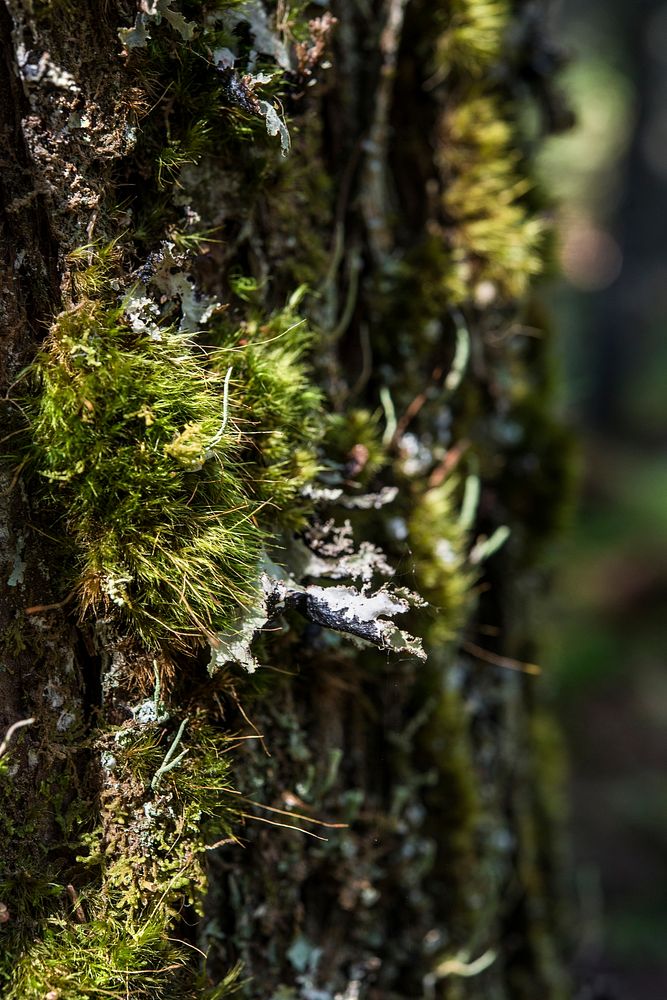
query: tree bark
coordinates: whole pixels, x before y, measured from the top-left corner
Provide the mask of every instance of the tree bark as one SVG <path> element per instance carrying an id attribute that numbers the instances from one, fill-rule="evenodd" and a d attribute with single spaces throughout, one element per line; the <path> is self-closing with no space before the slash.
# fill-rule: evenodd
<path id="1" fill-rule="evenodd" d="M 532 288 L 547 259 L 544 207 L 530 182 L 530 157 L 559 106 L 550 81 L 557 59 L 544 33 L 541 5 L 497 0 L 339 0 L 332 4 L 153 2 L 6 0 L 2 4 L 2 393 L 4 414 L 0 726 L 31 719 L 0 752 L 2 991 L 7 1000 L 115 997 L 398 998 L 567 997 L 562 755 L 539 671 L 550 543 L 568 499 L 570 443 L 553 413 L 549 332 Z"/>

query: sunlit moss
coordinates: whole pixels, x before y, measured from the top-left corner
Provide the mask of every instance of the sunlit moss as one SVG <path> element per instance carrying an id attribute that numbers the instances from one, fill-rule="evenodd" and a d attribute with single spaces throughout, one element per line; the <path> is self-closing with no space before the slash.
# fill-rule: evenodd
<path id="1" fill-rule="evenodd" d="M 83 611 L 117 608 L 149 643 L 206 634 L 227 620 L 231 609 L 249 600 L 262 536 L 254 520 L 257 507 L 244 492 L 239 470 L 233 417 L 225 427 L 222 380 L 206 369 L 200 356 L 186 338 L 167 329 L 154 336 L 129 330 L 120 311 L 87 303 L 59 316 L 32 372 L 36 395 L 28 401 L 31 447 L 34 466 L 51 500 L 60 510 L 77 558 L 75 580 Z M 189 436 L 189 449 L 177 447 L 184 435 Z"/>
<path id="2" fill-rule="evenodd" d="M 479 94 L 464 101 L 449 112 L 444 119 L 442 160 L 449 179 L 442 196 L 444 209 L 454 223 L 449 236 L 452 248 L 453 276 L 449 279 L 453 298 L 460 299 L 485 293 L 493 298 L 518 299 L 525 295 L 530 279 L 542 271 L 545 222 L 533 213 L 524 198 L 532 186 L 520 170 L 520 154 L 514 149 L 513 130 L 499 98 L 488 94 Z"/>
<path id="3" fill-rule="evenodd" d="M 470 605 L 471 591 L 474 575 L 467 561 L 468 533 L 461 524 L 456 508 L 454 496 L 455 487 L 449 480 L 441 485 L 430 489 L 416 499 L 408 521 L 409 540 L 413 556 L 417 583 L 420 592 L 438 613 L 429 628 L 428 644 L 438 645 L 456 638 L 462 627 Z"/>
<path id="4" fill-rule="evenodd" d="M 228 365 L 233 365 L 235 377 L 239 380 L 240 403 L 244 416 L 246 476 L 250 494 L 262 507 L 262 516 L 270 523 L 291 528 L 301 526 L 308 505 L 301 496 L 302 488 L 315 477 L 319 469 L 318 445 L 323 431 L 322 394 L 313 384 L 307 362 L 314 335 L 306 320 L 298 314 L 298 306 L 306 291 L 303 287 L 294 293 L 284 308 L 263 319 L 258 315 L 249 319 L 238 330 L 222 334 L 225 347 L 214 355 L 212 362 L 213 369 L 220 372 Z"/>
<path id="5" fill-rule="evenodd" d="M 235 969 L 216 987 L 207 987 L 205 975 L 193 974 L 190 949 L 171 935 L 166 917 L 157 915 L 135 922 L 118 913 L 114 919 L 96 916 L 79 923 L 70 916 L 54 916 L 49 919 L 42 937 L 31 944 L 16 962 L 11 984 L 3 995 L 8 1000 L 95 1000 L 103 997 L 123 1000 L 129 996 L 140 1000 L 220 1000 L 236 992 L 240 969 Z"/>
<path id="6" fill-rule="evenodd" d="M 509 0 L 450 0 L 446 28 L 439 42 L 438 51 L 439 60 L 455 65 L 473 74 L 481 72 L 500 58 L 506 33 L 509 25 L 511 11 Z"/>
<path id="7" fill-rule="evenodd" d="M 325 444 L 327 456 L 336 463 L 343 477 L 362 484 L 368 483 L 379 470 L 389 462 L 387 447 L 383 444 L 379 413 L 360 408 L 356 408 L 342 413 L 332 414 L 327 418 Z"/>
<path id="8" fill-rule="evenodd" d="M 199 912 L 206 881 L 205 854 L 212 843 L 231 837 L 240 817 L 231 782 L 230 738 L 208 723 L 201 712 L 177 726 L 134 723 L 96 738 L 104 772 L 100 828 L 89 834 L 72 829 L 66 844 L 69 855 L 77 854 L 76 863 L 55 861 L 39 843 L 31 844 L 29 824 L 22 824 L 23 843 L 11 868 L 0 877 L 1 898 L 8 901 L 9 921 L 1 929 L 0 985 L 7 1000 L 44 1000 L 46 996 L 91 1000 L 101 997 L 174 998 L 223 998 L 237 987 L 240 969 L 234 969 L 214 988 L 197 968 L 198 957 L 180 938 L 174 926 L 185 903 Z M 57 775 L 46 793 L 52 801 L 64 777 Z"/>

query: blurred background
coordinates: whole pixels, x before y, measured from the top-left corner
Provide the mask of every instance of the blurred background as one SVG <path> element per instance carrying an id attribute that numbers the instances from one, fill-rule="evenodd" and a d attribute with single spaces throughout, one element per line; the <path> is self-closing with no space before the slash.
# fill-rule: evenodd
<path id="1" fill-rule="evenodd" d="M 559 197 L 560 263 L 565 278 L 549 291 L 562 343 L 568 413 L 582 440 L 582 495 L 574 525 L 559 554 L 562 569 L 561 600 L 554 670 L 563 729 L 569 744 L 578 917 L 575 926 L 579 999 L 665 1000 L 667 996 L 667 2 L 663 0 L 563 0 L 554 6 L 555 34 L 572 58 L 562 80 L 579 121 L 574 130 L 550 141 L 540 165 L 546 184 Z"/>

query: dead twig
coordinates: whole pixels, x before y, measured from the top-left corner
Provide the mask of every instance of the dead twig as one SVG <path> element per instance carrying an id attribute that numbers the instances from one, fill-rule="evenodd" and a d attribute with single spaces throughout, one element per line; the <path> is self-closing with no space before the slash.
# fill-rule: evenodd
<path id="1" fill-rule="evenodd" d="M 14 723 L 6 730 L 5 735 L 0 746 L 0 759 L 7 753 L 12 738 L 15 732 L 21 728 L 34 724 L 36 720 L 34 717 L 20 720 Z"/>

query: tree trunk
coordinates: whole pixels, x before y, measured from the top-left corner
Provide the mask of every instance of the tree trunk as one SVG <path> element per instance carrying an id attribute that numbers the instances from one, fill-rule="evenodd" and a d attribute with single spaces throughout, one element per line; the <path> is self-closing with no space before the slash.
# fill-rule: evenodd
<path id="1" fill-rule="evenodd" d="M 334 4 L 170 1 L 5 0 L 0 6 L 2 41 L 2 396 L 5 409 L 0 724 L 24 722 L 0 749 L 2 993 L 7 1000 L 114 997 L 395 998 L 567 997 L 561 753 L 538 673 L 548 550 L 567 498 L 570 442 L 551 412 L 550 336 L 531 289 L 546 260 L 544 210 L 529 181 L 533 146 L 562 114 L 549 80 L 557 58 L 545 39 L 539 3 L 498 0 L 340 0 Z"/>

